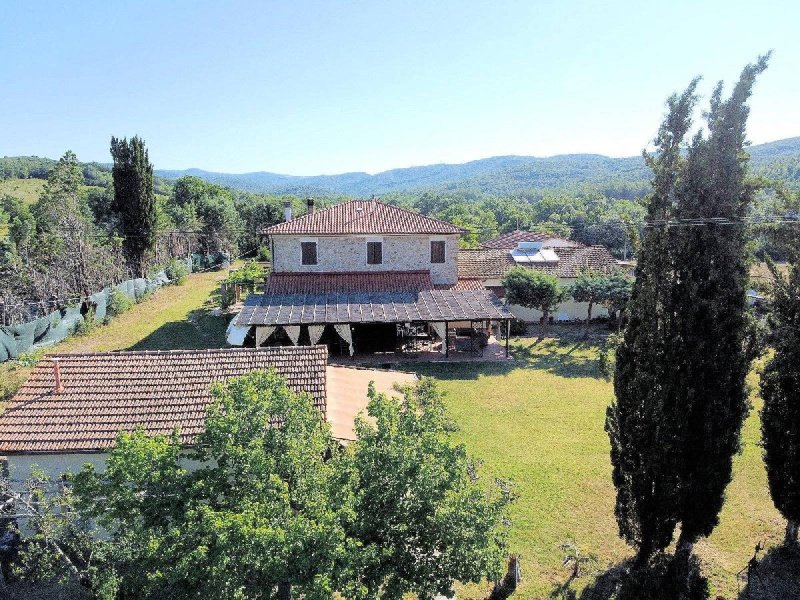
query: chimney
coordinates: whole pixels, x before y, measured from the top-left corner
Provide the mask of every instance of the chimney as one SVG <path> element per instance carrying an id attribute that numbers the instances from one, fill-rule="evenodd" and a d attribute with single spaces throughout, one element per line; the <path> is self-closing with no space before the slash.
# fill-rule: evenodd
<path id="1" fill-rule="evenodd" d="M 306 199 L 307 205 L 307 214 L 309 214 L 310 215 L 314 213 L 314 208 L 315 202 L 313 197 L 309 197 Z"/>
<path id="2" fill-rule="evenodd" d="M 284 217 L 285 221 L 288 221 L 292 220 L 292 214 L 291 201 L 287 200 L 285 201 L 284 202 Z"/>
<path id="3" fill-rule="evenodd" d="M 53 366 L 53 370 L 55 382 L 55 386 L 54 393 L 60 393 L 64 391 L 64 387 L 61 378 L 60 367 L 58 358 L 52 358 Z"/>

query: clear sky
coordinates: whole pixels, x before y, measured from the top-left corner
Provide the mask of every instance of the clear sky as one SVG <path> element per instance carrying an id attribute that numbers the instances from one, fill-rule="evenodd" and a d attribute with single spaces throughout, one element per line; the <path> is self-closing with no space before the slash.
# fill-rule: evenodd
<path id="1" fill-rule="evenodd" d="M 775 51 L 769 70 L 757 81 L 748 135 L 756 143 L 800 135 L 800 1 L 702 0 L 583 2 L 570 0 L 410 1 L 166 1 L 144 0 L 56 1 L 2 0 L 0 10 L 0 155 L 58 156 L 70 148 L 83 160 L 109 161 L 109 136 L 142 135 L 157 168 L 199 168 L 225 172 L 267 171 L 304 175 L 385 169 L 442 162 L 461 162 L 501 154 L 548 155 L 586 151 L 616 156 L 637 155 L 655 134 L 667 96 L 700 73 L 705 98 L 718 78 L 733 82 L 744 65 L 771 48 Z"/>

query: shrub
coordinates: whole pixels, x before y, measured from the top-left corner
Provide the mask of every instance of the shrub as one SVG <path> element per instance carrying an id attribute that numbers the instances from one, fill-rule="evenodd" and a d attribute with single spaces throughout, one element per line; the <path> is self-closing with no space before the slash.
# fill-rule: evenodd
<path id="1" fill-rule="evenodd" d="M 608 335 L 603 346 L 600 350 L 598 361 L 598 369 L 601 375 L 608 380 L 612 380 L 614 376 L 616 360 L 616 353 L 617 349 L 623 340 L 623 335 L 619 333 Z"/>
<path id="2" fill-rule="evenodd" d="M 76 324 L 74 333 L 75 335 L 84 336 L 89 334 L 96 330 L 100 324 L 95 317 L 95 313 L 94 309 L 89 309 L 82 320 Z"/>
<path id="3" fill-rule="evenodd" d="M 267 246 L 261 246 L 258 248 L 257 257 L 258 261 L 263 262 L 271 262 L 271 252 Z"/>
<path id="4" fill-rule="evenodd" d="M 167 265 L 165 269 L 166 274 L 169 280 L 176 285 L 183 285 L 187 280 L 189 271 L 186 263 L 184 260 L 176 259 L 172 259 Z"/>
<path id="5" fill-rule="evenodd" d="M 254 260 L 249 260 L 242 267 L 230 273 L 226 280 L 227 283 L 242 283 L 262 280 L 265 276 L 266 272 L 263 266 Z"/>
<path id="6" fill-rule="evenodd" d="M 108 301 L 107 310 L 108 317 L 114 317 L 124 313 L 132 307 L 135 302 L 117 288 L 112 288 Z"/>

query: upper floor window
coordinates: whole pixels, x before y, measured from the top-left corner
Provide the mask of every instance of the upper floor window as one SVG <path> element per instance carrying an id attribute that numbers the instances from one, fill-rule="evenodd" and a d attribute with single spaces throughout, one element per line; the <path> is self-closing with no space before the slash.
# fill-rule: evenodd
<path id="1" fill-rule="evenodd" d="M 445 263 L 445 241 L 435 240 L 430 242 L 430 263 Z"/>
<path id="2" fill-rule="evenodd" d="M 317 257 L 317 242 L 311 241 L 301 242 L 301 255 L 302 265 L 317 265 L 318 258 Z"/>
<path id="3" fill-rule="evenodd" d="M 366 247 L 367 253 L 367 265 L 378 265 L 382 264 L 382 242 L 378 241 L 367 241 Z"/>

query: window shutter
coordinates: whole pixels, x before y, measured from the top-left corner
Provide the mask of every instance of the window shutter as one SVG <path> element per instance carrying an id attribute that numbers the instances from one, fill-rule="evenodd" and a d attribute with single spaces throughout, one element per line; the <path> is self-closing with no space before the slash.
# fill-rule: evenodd
<path id="1" fill-rule="evenodd" d="M 431 254 L 430 263 L 445 263 L 445 241 L 431 241 Z"/>
<path id="2" fill-rule="evenodd" d="M 382 264 L 382 242 L 367 242 L 367 264 L 371 264 L 375 265 Z"/>
<path id="3" fill-rule="evenodd" d="M 317 246 L 316 242 L 301 242 L 302 265 L 317 265 Z"/>

